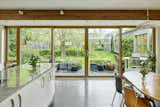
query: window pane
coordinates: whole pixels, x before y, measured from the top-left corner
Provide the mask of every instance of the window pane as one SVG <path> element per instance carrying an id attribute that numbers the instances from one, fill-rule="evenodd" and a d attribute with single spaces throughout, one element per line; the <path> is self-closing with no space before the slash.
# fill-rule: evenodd
<path id="1" fill-rule="evenodd" d="M 9 28 L 8 31 L 8 61 L 9 63 L 13 63 L 14 62 L 15 64 L 16 60 L 16 28 Z"/>
<path id="2" fill-rule="evenodd" d="M 134 29 L 129 29 L 128 27 L 129 30 L 125 32 L 125 29 L 123 29 L 122 41 L 122 45 L 123 59 L 125 62 L 125 66 L 126 70 L 129 70 L 134 68 L 139 69 L 140 69 L 140 63 L 141 61 L 145 61 L 148 57 L 149 54 L 152 54 L 152 29 L 138 29 L 140 30 Z"/>
<path id="3" fill-rule="evenodd" d="M 75 76 L 84 75 L 84 64 L 85 66 L 84 57 L 84 36 L 85 34 L 84 29 L 66 29 L 61 28 L 63 29 L 58 28 L 60 29 L 54 29 L 54 37 L 55 55 L 55 61 L 57 64 L 57 70 L 56 75 L 63 76 Z"/>
<path id="4" fill-rule="evenodd" d="M 38 57 L 40 62 L 50 62 L 51 60 L 51 29 L 45 28 L 22 28 L 21 31 L 20 35 L 21 39 L 21 63 L 23 64 L 25 63 L 29 63 L 31 56 L 35 56 Z"/>
<path id="5" fill-rule="evenodd" d="M 89 48 L 89 76 L 102 76 L 113 75 L 113 73 L 116 69 L 117 67 L 115 66 L 119 63 L 115 63 L 118 62 L 119 44 L 119 40 L 118 29 L 114 29 L 104 28 L 105 29 L 100 28 L 96 28 L 94 29 L 89 29 L 89 42 L 88 40 Z"/>

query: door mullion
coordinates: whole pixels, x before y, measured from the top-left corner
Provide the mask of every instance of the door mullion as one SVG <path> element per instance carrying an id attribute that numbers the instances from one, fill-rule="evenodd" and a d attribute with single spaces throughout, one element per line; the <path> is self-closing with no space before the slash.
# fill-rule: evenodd
<path id="1" fill-rule="evenodd" d="M 89 60 L 88 56 L 89 58 L 88 53 L 88 28 L 86 26 L 85 31 L 85 72 L 84 70 L 85 74 L 85 77 L 88 77 L 88 58 Z"/>

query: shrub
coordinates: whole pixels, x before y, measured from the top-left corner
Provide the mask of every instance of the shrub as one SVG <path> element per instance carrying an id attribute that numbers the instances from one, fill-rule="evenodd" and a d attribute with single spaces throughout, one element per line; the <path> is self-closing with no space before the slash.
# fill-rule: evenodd
<path id="1" fill-rule="evenodd" d="M 55 53 L 54 53 L 56 57 L 60 56 L 61 53 L 59 49 L 56 49 Z"/>
<path id="2" fill-rule="evenodd" d="M 96 48 L 95 51 L 104 51 L 104 48 Z"/>
<path id="3" fill-rule="evenodd" d="M 133 42 L 133 36 L 131 35 L 127 36 L 123 36 L 122 45 L 122 53 L 124 57 L 129 56 L 131 56 L 133 52 L 133 44 L 134 40 Z"/>
<path id="4" fill-rule="evenodd" d="M 84 50 L 80 48 L 79 49 L 75 48 L 69 48 L 65 50 L 66 55 L 69 56 L 84 56 Z M 60 49 L 56 49 L 55 54 L 56 57 L 61 55 L 61 53 Z"/>
<path id="5" fill-rule="evenodd" d="M 40 56 L 50 56 L 51 54 L 51 50 L 49 49 L 43 49 L 45 50 L 40 50 L 39 52 Z"/>
<path id="6" fill-rule="evenodd" d="M 66 55 L 69 56 L 84 56 L 84 50 L 79 48 L 80 49 L 76 48 L 70 48 L 66 50 Z"/>
<path id="7" fill-rule="evenodd" d="M 34 55 L 39 57 L 40 56 L 38 51 L 37 53 L 37 50 L 27 49 L 22 49 L 21 52 L 21 63 L 24 64 L 29 62 L 31 56 Z"/>

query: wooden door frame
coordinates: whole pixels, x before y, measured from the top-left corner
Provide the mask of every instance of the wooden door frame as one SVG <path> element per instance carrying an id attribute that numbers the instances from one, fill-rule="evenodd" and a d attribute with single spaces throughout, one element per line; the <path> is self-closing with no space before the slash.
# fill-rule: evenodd
<path id="1" fill-rule="evenodd" d="M 17 49 L 18 47 L 17 52 L 18 56 L 20 56 L 20 29 L 23 28 L 47 28 L 51 29 L 51 44 L 53 45 L 51 49 L 51 57 L 54 58 L 54 43 L 53 39 L 54 34 L 53 29 L 58 28 L 81 28 L 85 30 L 85 53 L 87 49 L 87 53 L 85 54 L 88 54 L 88 29 L 93 28 L 115 28 L 119 29 L 119 42 L 120 40 L 119 44 L 120 48 L 119 46 L 119 62 L 120 66 L 119 69 L 119 73 L 122 77 L 122 29 L 125 28 L 135 28 L 135 26 L 5 26 L 5 58 L 4 56 L 5 64 L 7 64 L 8 60 L 8 54 L 7 55 L 6 53 L 8 53 L 8 36 L 8 32 L 7 32 L 9 28 L 14 28 L 18 29 L 17 32 L 19 34 L 16 34 L 18 38 Z M 88 55 L 86 55 L 85 58 L 85 75 L 83 76 L 57 76 L 55 77 L 66 78 L 93 78 L 91 77 L 96 78 L 103 78 L 114 77 L 112 76 L 89 76 L 88 73 Z M 156 47 L 155 38 L 156 40 L 155 27 L 153 30 L 153 38 L 152 47 L 153 45 L 152 51 L 155 56 L 156 54 Z M 17 64 L 20 64 L 20 57 L 17 57 Z M 53 63 L 53 58 L 52 61 Z"/>
<path id="2" fill-rule="evenodd" d="M 6 26 L 4 26 L 4 48 L 5 46 L 4 55 L 4 67 L 7 68 L 7 64 L 10 62 L 8 58 L 8 47 L 9 49 L 8 45 L 8 41 L 9 33 L 8 34 L 9 30 L 10 27 Z M 17 25 L 17 27 L 14 27 L 16 31 L 16 60 L 15 60 L 17 65 L 20 65 L 20 46 L 19 48 L 20 44 L 20 31 L 19 33 L 20 29 Z"/>

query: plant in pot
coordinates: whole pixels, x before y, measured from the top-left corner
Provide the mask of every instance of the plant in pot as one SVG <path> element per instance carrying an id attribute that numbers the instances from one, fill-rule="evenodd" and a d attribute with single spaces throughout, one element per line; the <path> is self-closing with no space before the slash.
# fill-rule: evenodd
<path id="1" fill-rule="evenodd" d="M 140 72 L 142 75 L 142 82 L 144 82 L 145 76 L 147 73 L 148 75 L 148 60 L 144 61 L 141 61 L 140 65 L 143 67 L 141 68 Z"/>
<path id="2" fill-rule="evenodd" d="M 140 72 L 142 75 L 142 82 L 144 85 L 144 80 L 146 75 L 148 74 L 149 70 L 149 59 L 144 61 L 141 61 L 140 65 L 142 66 L 142 67 L 140 71 Z"/>
<path id="3" fill-rule="evenodd" d="M 32 67 L 33 71 L 36 71 L 36 66 L 39 61 L 40 58 L 39 57 L 35 55 L 31 55 L 29 62 L 29 63 Z"/>

